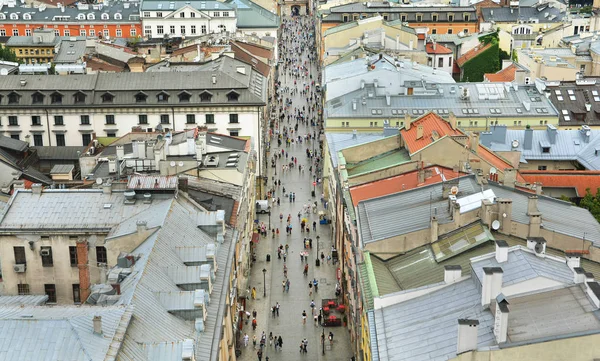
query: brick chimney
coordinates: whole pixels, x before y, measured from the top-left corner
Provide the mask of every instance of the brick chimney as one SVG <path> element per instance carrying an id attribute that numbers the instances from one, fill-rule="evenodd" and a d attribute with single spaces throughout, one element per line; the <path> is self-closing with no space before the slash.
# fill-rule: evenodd
<path id="1" fill-rule="evenodd" d="M 528 202 L 527 214 L 529 217 L 529 228 L 528 237 L 540 237 L 540 232 L 542 217 L 541 213 L 538 211 L 537 204 L 538 196 L 530 196 Z"/>
<path id="2" fill-rule="evenodd" d="M 503 198 L 501 199 L 497 199 L 499 216 L 498 218 L 501 224 L 500 230 L 506 234 L 510 234 L 511 230 L 512 208 L 512 200 Z"/>
<path id="3" fill-rule="evenodd" d="M 479 133 L 477 132 L 473 132 L 470 137 L 470 149 L 476 154 L 478 153 L 479 147 Z"/>
<path id="4" fill-rule="evenodd" d="M 508 168 L 504 170 L 504 180 L 503 182 L 506 187 L 514 188 L 517 180 L 517 169 L 512 168 Z"/>
<path id="5" fill-rule="evenodd" d="M 88 244 L 87 240 L 83 239 L 78 239 L 76 245 L 79 275 L 80 293 L 81 303 L 85 303 L 90 294 L 90 276 L 88 256 Z"/>

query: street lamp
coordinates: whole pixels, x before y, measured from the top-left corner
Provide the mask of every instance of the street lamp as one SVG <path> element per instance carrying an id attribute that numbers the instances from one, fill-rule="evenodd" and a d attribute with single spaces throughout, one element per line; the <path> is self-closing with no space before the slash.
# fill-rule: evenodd
<path id="1" fill-rule="evenodd" d="M 316 266 L 320 266 L 320 262 L 319 243 L 320 237 L 318 234 L 316 238 L 317 240 L 317 245 L 316 262 Z"/>
<path id="2" fill-rule="evenodd" d="M 266 274 L 267 270 L 265 269 L 262 270 L 263 274 L 263 297 L 266 297 Z"/>

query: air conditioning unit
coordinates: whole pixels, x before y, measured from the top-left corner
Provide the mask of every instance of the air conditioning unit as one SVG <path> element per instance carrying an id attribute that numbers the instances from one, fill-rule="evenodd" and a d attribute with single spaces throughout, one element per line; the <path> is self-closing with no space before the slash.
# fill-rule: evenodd
<path id="1" fill-rule="evenodd" d="M 49 249 L 41 249 L 40 251 L 40 255 L 43 257 L 45 257 L 50 256 L 51 252 Z"/>
<path id="2" fill-rule="evenodd" d="M 17 273 L 22 273 L 26 271 L 26 264 L 15 264 L 14 267 L 14 271 Z"/>

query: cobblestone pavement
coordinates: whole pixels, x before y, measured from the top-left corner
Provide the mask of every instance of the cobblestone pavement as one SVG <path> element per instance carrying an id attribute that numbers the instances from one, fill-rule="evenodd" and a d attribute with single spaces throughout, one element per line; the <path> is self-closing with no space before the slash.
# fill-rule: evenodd
<path id="1" fill-rule="evenodd" d="M 331 225 L 319 225 L 318 211 L 324 210 L 320 200 L 322 191 L 320 185 L 316 185 L 316 196 L 312 198 L 313 179 L 309 171 L 310 161 L 306 155 L 306 148 L 313 149 L 313 143 L 293 144 L 286 148 L 285 141 L 281 147 L 292 157 L 298 157 L 298 163 L 307 167 L 303 174 L 299 172 L 297 166 L 282 174 L 280 160 L 276 168 L 272 168 L 268 159 L 269 188 L 272 184 L 272 177 L 281 180 L 281 185 L 276 192 L 281 201 L 280 207 L 275 204 L 270 215 L 257 215 L 259 221 L 269 225 L 269 216 L 271 226 L 280 230 L 280 234 L 273 239 L 270 233 L 266 238 L 261 238 L 256 248 L 257 260 L 252 267 L 249 278 L 249 286 L 257 289 L 257 300 L 250 299 L 247 304 L 247 311 L 257 311 L 257 328 L 254 332 L 250 324 L 244 325 L 241 335 L 248 334 L 250 339 L 248 347 L 241 346 L 242 353 L 238 360 L 257 360 L 257 350 L 253 350 L 252 339 L 255 334 L 259 344 L 263 330 L 267 336 L 267 343 L 263 352 L 263 361 L 268 357 L 269 361 L 284 360 L 350 360 L 352 353 L 349 334 L 345 327 L 321 327 L 315 324 L 311 315 L 310 303 L 313 299 L 319 310 L 322 298 L 335 298 L 336 272 L 338 266 L 324 261 L 320 267 L 316 267 L 317 247 L 316 236 L 320 236 L 319 255 L 322 250 L 326 256 L 330 253 L 333 242 Z M 311 204 L 317 201 L 319 206 L 317 213 L 302 215 L 309 219 L 310 234 L 301 233 L 298 212 L 302 210 L 305 204 Z M 284 277 L 283 270 L 284 260 L 277 257 L 277 246 L 289 244 L 287 264 L 290 286 L 289 293 L 283 291 L 282 284 Z M 304 262 L 300 260 L 300 252 L 304 252 L 303 241 L 305 237 L 313 238 L 313 248 L 308 250 L 308 276 L 303 275 Z M 283 347 L 281 351 L 276 351 L 274 347 L 269 345 L 268 336 L 271 331 L 273 335 L 282 337 Z M 318 131 L 318 127 L 300 123 L 297 134 L 302 135 Z M 300 108 L 306 104 L 306 98 L 296 94 L 292 97 L 292 107 Z M 280 74 L 281 86 L 294 86 L 293 79 L 287 74 Z M 318 292 L 309 295 L 308 282 L 315 279 L 319 282 Z M 291 235 L 286 235 L 286 219 L 291 214 L 293 230 Z M 296 202 L 290 202 L 288 197 L 283 197 L 283 188 L 296 194 Z M 270 308 L 278 302 L 280 306 L 279 317 L 273 317 Z M 305 337 L 308 341 L 307 353 L 300 353 L 300 344 Z M 272 154 L 281 150 L 274 139 L 270 150 Z M 324 329 L 326 337 L 324 355 L 322 349 L 321 336 Z M 327 336 L 331 330 L 334 335 L 334 342 L 330 345 Z M 317 72 L 316 65 L 312 65 L 310 71 L 315 79 Z M 296 122 L 291 120 L 289 124 L 284 120 L 280 126 L 293 126 Z M 305 325 L 302 321 L 302 313 L 304 309 L 308 315 Z M 317 232 L 312 231 L 312 221 L 317 221 Z M 283 31 L 293 31 L 297 33 L 301 30 L 295 27 Z M 265 261 L 268 254 L 271 258 L 270 262 Z M 280 222 L 280 212 L 285 216 Z M 302 61 L 307 59 L 304 51 Z M 318 154 L 319 145 L 314 144 Z M 266 277 L 266 291 L 263 281 Z M 284 98 L 291 95 L 283 94 Z"/>

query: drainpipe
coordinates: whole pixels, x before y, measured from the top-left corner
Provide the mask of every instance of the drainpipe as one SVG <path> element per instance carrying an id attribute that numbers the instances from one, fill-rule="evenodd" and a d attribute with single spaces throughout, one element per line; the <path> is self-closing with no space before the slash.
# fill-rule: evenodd
<path id="1" fill-rule="evenodd" d="M 46 114 L 47 129 L 48 133 L 48 145 L 51 146 L 52 146 L 51 134 L 49 122 L 49 114 L 48 109 L 44 109 Z"/>
<path id="2" fill-rule="evenodd" d="M 171 107 L 172 112 L 173 124 L 172 132 L 175 132 L 175 118 L 174 107 Z"/>

